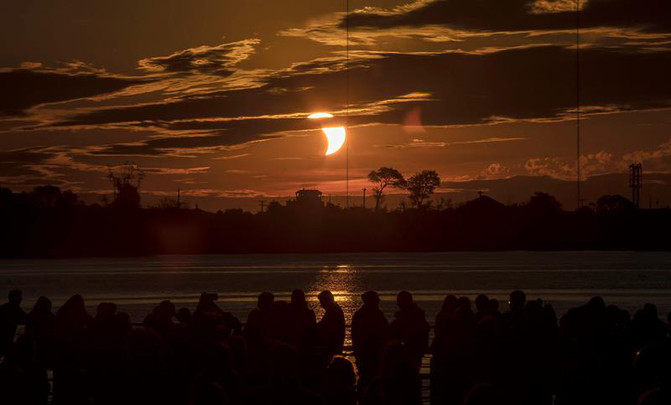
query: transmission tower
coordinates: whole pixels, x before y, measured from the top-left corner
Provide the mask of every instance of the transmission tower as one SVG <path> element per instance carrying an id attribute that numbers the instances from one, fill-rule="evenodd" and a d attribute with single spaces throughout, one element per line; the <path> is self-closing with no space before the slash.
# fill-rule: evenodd
<path id="1" fill-rule="evenodd" d="M 639 164 L 631 164 L 629 169 L 629 185 L 632 190 L 632 201 L 637 208 L 639 208 L 640 202 L 640 195 L 642 187 L 642 166 L 639 162 Z"/>

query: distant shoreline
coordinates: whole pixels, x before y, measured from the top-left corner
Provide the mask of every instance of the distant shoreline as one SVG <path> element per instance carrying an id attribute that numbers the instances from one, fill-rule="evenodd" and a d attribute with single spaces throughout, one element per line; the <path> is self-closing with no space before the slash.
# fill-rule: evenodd
<path id="1" fill-rule="evenodd" d="M 160 207 L 140 208 L 139 199 L 119 200 L 107 205 L 85 205 L 74 193 L 46 185 L 29 193 L 16 193 L 0 188 L 0 219 L 4 230 L 0 237 L 0 258 L 146 257 L 170 254 L 298 254 L 418 252 L 591 251 L 671 251 L 671 209 L 639 209 L 627 199 L 618 195 L 601 197 L 596 204 L 567 212 L 553 196 L 536 192 L 526 204 L 505 205 L 484 194 L 462 205 L 428 205 L 391 211 L 365 209 L 361 207 L 342 208 L 322 201 L 318 195 L 298 198 L 283 205 L 272 201 L 263 212 L 252 213 L 237 209 L 213 213 L 168 202 Z"/>

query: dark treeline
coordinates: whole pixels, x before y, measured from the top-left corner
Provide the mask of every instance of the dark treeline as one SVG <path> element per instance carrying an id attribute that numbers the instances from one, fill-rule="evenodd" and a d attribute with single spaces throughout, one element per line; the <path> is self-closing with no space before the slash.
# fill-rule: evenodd
<path id="1" fill-rule="evenodd" d="M 244 323 L 216 303 L 216 294 L 203 293 L 196 308 L 177 308 L 169 299 L 159 303 L 140 325 L 132 325 L 129 315 L 110 302 L 99 303 L 94 316 L 88 313 L 83 296 L 74 295 L 54 312 L 49 298 L 41 296 L 28 314 L 21 308 L 21 291 L 13 290 L 7 303 L 0 306 L 0 403 L 11 405 L 136 405 L 410 405 L 572 405 L 669 405 L 671 384 L 671 341 L 668 324 L 660 319 L 655 306 L 647 303 L 633 315 L 596 297 L 558 318 L 552 306 L 539 299 L 528 300 L 523 291 L 512 291 L 507 308 L 499 308 L 498 300 L 479 295 L 473 304 L 468 297 L 447 296 L 435 320 L 428 318 L 408 290 L 397 294 L 397 310 L 391 320 L 379 309 L 379 295 L 372 290 L 361 295 L 361 307 L 353 314 L 350 334 L 352 346 L 345 345 L 347 333 L 345 315 L 331 292 L 325 290 L 317 296 L 325 314 L 318 321 L 302 290 L 293 290 L 290 301 L 276 300 L 271 292 L 263 292 Z M 26 325 L 17 338 L 17 325 Z M 47 371 L 53 371 L 52 385 Z"/>
<path id="2" fill-rule="evenodd" d="M 44 185 L 26 193 L 14 193 L 7 189 L 0 189 L 0 219 L 3 231 L 0 237 L 0 257 L 17 257 L 133 256 L 138 255 L 177 254 L 409 251 L 497 250 L 603 250 L 620 249 L 643 250 L 667 250 L 671 248 L 671 209 L 644 210 L 635 208 L 629 200 L 620 196 L 604 196 L 594 204 L 575 211 L 563 210 L 556 198 L 538 192 L 524 204 L 504 205 L 484 195 L 456 207 L 449 204 L 423 205 L 418 208 L 400 208 L 393 211 L 356 207 L 345 208 L 322 202 L 318 196 L 307 194 L 283 205 L 272 201 L 261 214 L 234 209 L 214 213 L 190 208 L 171 200 L 164 200 L 158 207 L 140 208 L 138 191 L 130 189 L 130 196 L 119 196 L 109 204 L 83 204 L 75 193 Z"/>

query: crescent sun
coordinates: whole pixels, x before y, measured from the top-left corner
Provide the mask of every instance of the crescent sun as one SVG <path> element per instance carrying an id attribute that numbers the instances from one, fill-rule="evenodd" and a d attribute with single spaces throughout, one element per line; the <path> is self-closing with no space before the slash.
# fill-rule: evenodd
<path id="1" fill-rule="evenodd" d="M 335 153 L 341 149 L 346 139 L 346 132 L 344 127 L 340 126 L 341 127 L 327 127 L 322 129 L 327 139 L 328 145 L 324 156 L 327 156 Z"/>

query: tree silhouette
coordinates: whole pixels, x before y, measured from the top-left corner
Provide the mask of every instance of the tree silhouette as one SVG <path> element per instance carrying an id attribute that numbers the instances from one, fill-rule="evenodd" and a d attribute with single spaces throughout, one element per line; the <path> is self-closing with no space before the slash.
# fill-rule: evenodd
<path id="1" fill-rule="evenodd" d="M 388 167 L 381 167 L 378 169 L 370 172 L 368 175 L 368 180 L 376 185 L 373 189 L 375 201 L 375 211 L 378 211 L 381 203 L 384 197 L 384 191 L 387 187 L 400 189 L 405 188 L 405 184 L 406 182 L 402 174 L 396 169 Z"/>
<path id="2" fill-rule="evenodd" d="M 135 163 L 127 162 L 116 173 L 110 169 L 108 177 L 114 188 L 114 198 L 113 205 L 128 208 L 140 208 L 140 198 L 139 189 L 145 174 Z"/>
<path id="3" fill-rule="evenodd" d="M 630 212 L 635 210 L 636 206 L 628 199 L 620 195 L 604 195 L 597 200 L 596 205 L 597 212 L 604 213 L 617 213 Z"/>
<path id="4" fill-rule="evenodd" d="M 63 191 L 58 187 L 50 185 L 43 186 L 39 186 L 34 188 L 28 195 L 32 205 L 37 208 L 71 207 L 77 205 L 79 202 L 78 196 L 69 190 Z"/>
<path id="5" fill-rule="evenodd" d="M 546 216 L 555 215 L 561 211 L 561 203 L 553 196 L 549 194 L 542 192 L 536 192 L 529 200 L 527 207 L 531 213 L 542 216 Z"/>
<path id="6" fill-rule="evenodd" d="M 441 180 L 437 172 L 433 170 L 424 170 L 424 171 L 417 173 L 408 179 L 405 188 L 410 194 L 409 198 L 413 206 L 417 208 L 424 208 L 424 201 L 434 193 L 436 187 L 440 185 Z"/>

